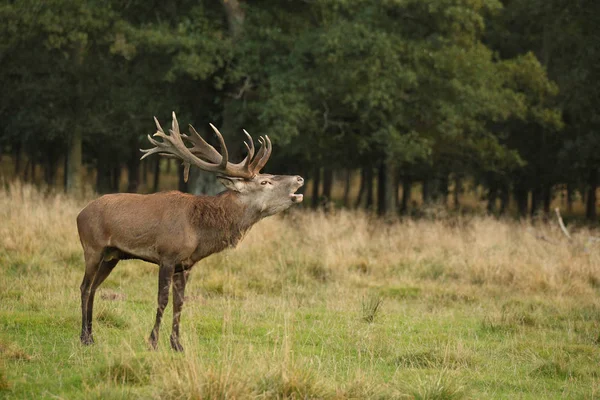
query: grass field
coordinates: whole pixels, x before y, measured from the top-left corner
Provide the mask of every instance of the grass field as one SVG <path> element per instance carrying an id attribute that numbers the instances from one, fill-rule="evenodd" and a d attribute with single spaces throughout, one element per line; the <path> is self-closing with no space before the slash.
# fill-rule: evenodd
<path id="1" fill-rule="evenodd" d="M 170 306 L 164 320 L 158 352 L 148 351 L 146 341 L 154 320 L 157 286 L 157 266 L 137 261 L 121 262 L 99 290 L 95 307 L 95 346 L 82 347 L 79 342 L 80 316 L 79 287 L 83 274 L 83 260 L 74 219 L 86 201 L 40 193 L 31 187 L 15 184 L 0 192 L 0 398 L 144 398 L 166 399 L 285 398 L 409 398 L 422 399 L 503 398 L 600 398 L 600 243 L 587 241 L 599 232 L 572 228 L 574 240 L 569 243 L 554 224 L 529 224 L 472 216 L 407 220 L 387 224 L 358 212 L 339 212 L 329 215 L 299 211 L 261 221 L 238 247 L 203 260 L 193 269 L 181 325 L 185 355 L 169 350 Z"/>

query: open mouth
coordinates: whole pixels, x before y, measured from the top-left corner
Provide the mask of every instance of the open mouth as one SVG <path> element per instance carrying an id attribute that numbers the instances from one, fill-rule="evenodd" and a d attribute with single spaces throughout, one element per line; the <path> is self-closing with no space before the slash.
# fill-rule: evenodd
<path id="1" fill-rule="evenodd" d="M 290 198 L 293 203 L 299 203 L 303 201 L 303 194 L 296 194 L 295 191 L 294 192 L 290 194 Z M 299 188 L 295 190 L 297 191 Z"/>
<path id="2" fill-rule="evenodd" d="M 290 193 L 290 198 L 293 204 L 294 203 L 299 203 L 303 201 L 303 194 L 299 194 L 295 193 L 296 191 L 300 189 L 301 186 L 303 186 L 303 181 L 300 185 L 294 192 Z"/>
<path id="3" fill-rule="evenodd" d="M 296 194 L 295 192 L 301 188 L 304 184 L 304 180 L 301 176 L 296 176 L 296 178 L 298 182 L 298 186 L 294 191 L 290 193 L 290 198 L 293 204 L 294 203 L 299 203 L 303 201 L 303 194 Z"/>
<path id="4" fill-rule="evenodd" d="M 294 203 L 299 203 L 303 201 L 303 194 L 297 194 L 294 193 L 290 194 L 291 201 Z"/>

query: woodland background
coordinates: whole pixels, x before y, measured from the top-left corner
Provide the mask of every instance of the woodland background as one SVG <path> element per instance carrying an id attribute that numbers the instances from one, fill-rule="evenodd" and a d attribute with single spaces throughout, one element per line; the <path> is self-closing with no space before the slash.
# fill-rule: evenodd
<path id="1" fill-rule="evenodd" d="M 0 0 L 0 398 L 133 399 L 484 399 L 596 398 L 600 397 L 600 241 L 598 210 L 600 151 L 600 0 L 306 0 L 302 1 Z M 140 148 L 151 147 L 145 135 L 155 133 L 154 116 L 167 128 L 174 110 L 183 128 L 190 123 L 207 138 L 214 139 L 207 123 L 214 122 L 223 133 L 233 158 L 242 158 L 243 127 L 255 136 L 269 134 L 275 150 L 265 172 L 300 174 L 307 179 L 305 206 L 259 222 L 237 248 L 205 259 L 193 270 L 182 321 L 183 355 L 169 348 L 170 323 L 164 323 L 158 352 L 148 352 L 146 339 L 155 316 L 157 267 L 137 260 L 123 261 L 99 289 L 95 311 L 95 346 L 80 346 L 80 287 L 84 263 L 74 218 L 97 193 L 124 191 L 145 193 L 176 188 L 195 193 L 222 191 L 212 175 L 193 169 L 186 184 L 176 162 L 153 156 L 140 161 Z M 553 205 L 561 207 L 567 228 L 547 218 Z M 170 321 L 172 306 L 168 307 L 163 321 Z M 500 213 L 524 218 L 496 218 Z"/>
<path id="2" fill-rule="evenodd" d="M 582 200 L 588 220 L 597 221 L 597 192 L 600 163 L 600 31 L 600 2 L 589 0 L 448 0 L 160 1 L 3 0 L 0 4 L 0 86 L 0 169 L 4 178 L 18 178 L 77 193 L 88 183 L 99 193 L 120 191 L 147 192 L 174 187 L 194 193 L 213 193 L 220 189 L 209 174 L 194 171 L 187 185 L 174 163 L 152 157 L 140 163 L 140 149 L 149 146 L 145 135 L 154 133 L 153 115 L 166 126 L 174 109 L 183 127 L 190 122 L 208 138 L 208 121 L 217 124 L 236 156 L 241 157 L 242 127 L 255 136 L 269 134 L 276 148 L 265 172 L 298 173 L 311 180 L 306 190 L 315 208 L 333 199 L 341 205 L 367 207 L 381 214 L 416 212 L 419 205 L 437 201 L 459 207 L 461 194 L 474 188 L 492 213 L 512 212 L 522 216 L 548 212 L 553 199 L 561 199 L 567 208 Z M 419 202 L 411 201 L 418 189 Z"/>

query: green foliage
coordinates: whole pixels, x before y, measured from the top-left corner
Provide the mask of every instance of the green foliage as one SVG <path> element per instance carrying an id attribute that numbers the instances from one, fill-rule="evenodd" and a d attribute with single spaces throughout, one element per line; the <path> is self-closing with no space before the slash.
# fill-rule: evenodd
<path id="1" fill-rule="evenodd" d="M 460 164 L 494 170 L 518 167 L 521 161 L 517 154 L 506 149 L 490 125 L 513 118 L 525 121 L 533 120 L 560 127 L 560 116 L 543 101 L 556 95 L 556 86 L 548 81 L 539 63 L 529 55 L 516 60 L 498 61 L 491 50 L 481 41 L 485 26 L 485 16 L 498 13 L 502 5 L 497 2 L 448 1 L 443 3 L 415 1 L 359 2 L 317 2 L 303 6 L 302 12 L 291 15 L 285 5 L 258 7 L 246 22 L 246 32 L 240 57 L 249 59 L 240 66 L 257 86 L 258 96 L 248 103 L 248 118 L 255 114 L 263 129 L 284 143 L 290 142 L 309 158 L 325 163 L 351 165 L 357 161 L 369 163 L 383 154 L 399 165 L 410 165 L 425 161 L 438 164 L 451 157 Z M 534 75 L 535 81 L 522 84 Z"/>
<path id="2" fill-rule="evenodd" d="M 124 7 L 120 2 L 108 2 L 61 0 L 42 2 L 30 0 L 1 6 L 0 16 L 9 23 L 2 27 L 8 40 L 2 46 L 2 58 L 8 62 L 0 75 L 0 81 L 6 89 L 0 103 L 0 114 L 4 122 L 3 142 L 22 147 L 40 161 L 52 166 L 65 151 L 75 129 L 83 127 L 85 158 L 87 163 L 100 167 L 139 158 L 138 149 L 152 125 L 151 115 L 165 115 L 173 109 L 194 109 L 185 103 L 197 103 L 198 97 L 186 86 L 190 80 L 210 80 L 217 70 L 222 69 L 228 54 L 228 47 L 217 25 L 204 13 L 201 5 L 190 2 L 180 9 L 186 18 L 166 18 L 161 13 L 159 23 L 155 23 L 157 15 L 140 15 L 138 5 L 134 2 Z"/>
<path id="3" fill-rule="evenodd" d="M 600 142 L 597 135 L 591 134 L 598 126 L 596 115 L 598 94 L 600 90 L 597 67 L 597 60 L 600 53 L 598 32 L 595 28 L 600 21 L 597 2 L 582 0 L 572 2 L 567 6 L 563 1 L 507 1 L 504 11 L 491 21 L 486 37 L 491 46 L 498 51 L 508 68 L 505 72 L 513 76 L 511 82 L 522 91 L 531 104 L 527 118 L 529 124 L 513 124 L 510 128 L 511 136 L 506 145 L 517 150 L 528 165 L 518 172 L 518 181 L 533 187 L 541 183 L 569 182 L 573 184 L 579 183 L 589 170 L 600 167 Z M 524 141 L 522 130 L 530 132 L 530 140 Z M 562 133 L 558 136 L 553 133 L 558 129 L 562 129 Z M 546 76 L 557 83 L 549 85 Z"/>
<path id="4" fill-rule="evenodd" d="M 200 127 L 211 121 L 224 126 L 227 139 L 244 126 L 254 133 L 269 134 L 277 147 L 272 165 L 288 169 L 290 162 L 304 171 L 314 164 L 330 168 L 371 168 L 384 162 L 414 180 L 469 175 L 491 188 L 517 186 L 528 190 L 565 181 L 577 182 L 583 173 L 600 165 L 598 98 L 600 91 L 597 67 L 599 48 L 597 4 L 589 0 L 578 0 L 566 8 L 560 1 L 406 0 L 319 0 L 296 3 L 271 1 L 241 3 L 240 31 L 233 37 L 226 2 L 192 1 L 148 3 L 140 0 L 127 1 L 27 0 L 0 4 L 0 56 L 2 60 L 0 113 L 3 123 L 0 145 L 16 153 L 25 153 L 49 170 L 55 170 L 77 132 L 83 133 L 85 163 L 99 170 L 137 163 L 147 133 L 153 133 L 152 115 L 164 121 L 174 109 L 182 120 Z"/>

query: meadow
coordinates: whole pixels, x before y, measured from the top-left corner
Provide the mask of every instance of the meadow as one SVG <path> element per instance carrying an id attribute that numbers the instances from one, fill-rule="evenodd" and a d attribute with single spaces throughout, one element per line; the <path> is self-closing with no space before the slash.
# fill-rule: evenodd
<path id="1" fill-rule="evenodd" d="M 569 242 L 554 221 L 520 222 L 473 215 L 455 215 L 384 221 L 359 211 L 313 212 L 299 209 L 259 222 L 238 247 L 199 262 L 192 271 L 182 321 L 183 354 L 172 352 L 169 345 L 171 302 L 162 325 L 159 351 L 149 351 L 146 342 L 154 321 L 157 287 L 157 266 L 138 261 L 122 261 L 99 290 L 95 306 L 95 346 L 80 345 L 80 285 L 83 274 L 83 259 L 75 224 L 75 216 L 91 197 L 76 199 L 15 183 L 0 191 L 0 398 L 102 399 L 246 399 L 332 399 L 595 398 L 600 397 L 600 242 L 589 240 L 600 233 L 584 227 L 570 227 L 573 239 Z"/>

